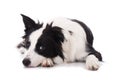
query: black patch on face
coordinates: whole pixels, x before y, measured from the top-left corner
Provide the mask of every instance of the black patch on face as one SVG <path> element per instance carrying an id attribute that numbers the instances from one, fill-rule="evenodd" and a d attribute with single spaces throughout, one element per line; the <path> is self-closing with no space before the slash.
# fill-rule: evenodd
<path id="1" fill-rule="evenodd" d="M 81 25 L 85 32 L 86 33 L 87 41 L 89 44 L 93 45 L 93 39 L 94 39 L 93 35 L 91 31 L 87 26 L 87 25 L 80 21 L 73 19 L 72 20 L 72 21 L 77 23 Z"/>
<path id="2" fill-rule="evenodd" d="M 47 25 L 43 32 L 43 33 L 38 40 L 36 46 L 35 51 L 39 54 L 45 57 L 49 58 L 53 58 L 59 56 L 64 60 L 64 56 L 62 52 L 62 44 L 60 43 L 64 42 L 64 36 L 62 32 L 62 29 L 56 26 L 52 27 L 52 23 L 49 25 L 48 23 Z"/>
<path id="3" fill-rule="evenodd" d="M 43 25 L 43 23 L 40 24 L 38 21 L 37 25 L 34 21 L 35 20 L 33 20 L 27 16 L 26 16 L 22 14 L 20 15 L 23 17 L 23 21 L 25 26 L 25 30 L 23 31 L 25 31 L 25 35 L 22 37 L 24 38 L 28 37 L 32 32 L 42 27 Z"/>

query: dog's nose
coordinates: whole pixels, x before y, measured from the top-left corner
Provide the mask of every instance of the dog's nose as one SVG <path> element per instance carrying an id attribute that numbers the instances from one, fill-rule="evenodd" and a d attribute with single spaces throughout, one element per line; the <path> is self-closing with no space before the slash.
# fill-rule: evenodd
<path id="1" fill-rule="evenodd" d="M 32 62 L 28 59 L 24 59 L 22 62 L 24 66 L 28 67 L 30 64 Z"/>

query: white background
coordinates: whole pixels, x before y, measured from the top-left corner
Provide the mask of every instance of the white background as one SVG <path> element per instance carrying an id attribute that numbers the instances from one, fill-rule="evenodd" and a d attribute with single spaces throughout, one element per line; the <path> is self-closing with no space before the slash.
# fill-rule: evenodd
<path id="1" fill-rule="evenodd" d="M 120 35 L 120 4 L 119 0 L 0 0 L 0 80 L 120 80 L 119 74 L 120 70 L 120 45 Z M 98 71 L 90 71 L 85 68 L 85 64 L 81 63 L 72 64 L 55 66 L 56 67 L 50 68 L 24 68 L 21 62 L 22 61 L 21 56 L 18 51 L 17 52 L 16 46 L 19 41 L 21 41 L 21 36 L 25 33 L 23 32 L 24 28 L 24 27 L 21 16 L 19 15 L 22 13 L 29 16 L 35 20 L 37 23 L 38 19 L 42 21 L 56 17 L 63 16 L 61 17 L 73 18 L 78 19 L 84 22 L 90 27 L 93 32 L 95 38 L 94 43 L 94 47 L 99 51 L 102 53 L 104 62 L 100 64 L 102 65 Z"/>

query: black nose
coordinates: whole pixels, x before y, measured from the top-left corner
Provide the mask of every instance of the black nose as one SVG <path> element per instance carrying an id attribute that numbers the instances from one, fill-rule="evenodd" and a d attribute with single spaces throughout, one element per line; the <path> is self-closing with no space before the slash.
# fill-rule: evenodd
<path id="1" fill-rule="evenodd" d="M 26 65 L 26 67 L 30 65 L 31 61 L 28 59 L 24 59 L 22 62 L 25 67 Z"/>

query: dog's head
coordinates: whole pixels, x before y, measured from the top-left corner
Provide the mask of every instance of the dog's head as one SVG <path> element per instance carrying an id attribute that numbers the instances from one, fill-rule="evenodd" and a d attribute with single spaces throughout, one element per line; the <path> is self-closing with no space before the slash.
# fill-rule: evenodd
<path id="1" fill-rule="evenodd" d="M 35 21 L 28 17 L 22 14 L 23 20 L 25 27 L 25 35 L 23 37 L 23 42 L 22 42 L 17 46 L 19 50 L 20 48 L 21 53 L 26 54 L 25 58 L 23 60 L 23 64 L 27 67 L 35 67 L 39 65 L 45 58 L 55 58 L 57 56 L 61 56 L 59 57 L 63 58 L 63 55 L 61 55 L 62 51 L 61 41 L 62 43 L 64 40 L 64 35 L 62 33 L 62 29 L 56 26 L 52 27 L 53 22 L 49 23 L 51 24 L 46 24 L 44 27 L 42 22 L 41 25 L 38 21 L 38 23 L 35 23 Z"/>

